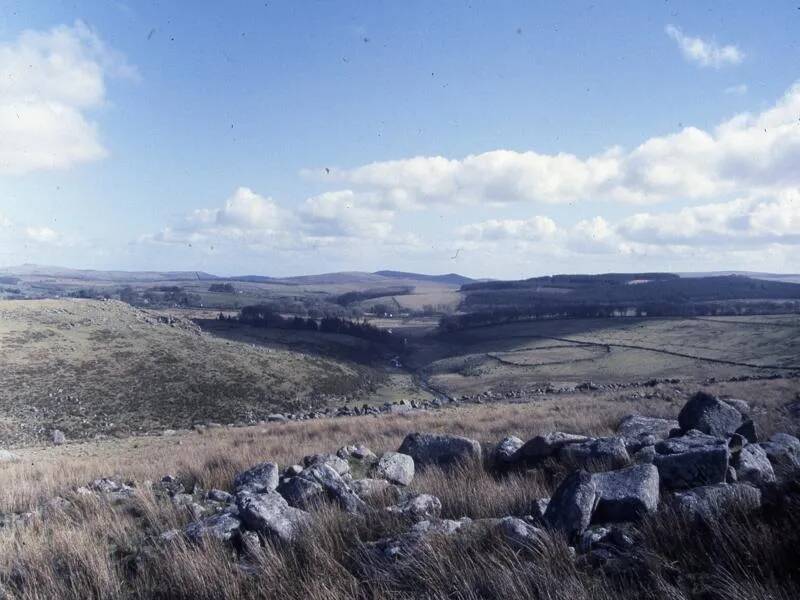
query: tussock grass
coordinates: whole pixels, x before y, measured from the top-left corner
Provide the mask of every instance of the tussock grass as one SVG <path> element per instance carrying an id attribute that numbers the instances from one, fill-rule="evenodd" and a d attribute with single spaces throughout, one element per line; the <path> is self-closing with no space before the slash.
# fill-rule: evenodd
<path id="1" fill-rule="evenodd" d="M 361 441 L 377 452 L 396 449 L 408 431 L 450 432 L 478 438 L 487 446 L 512 433 L 524 439 L 545 431 L 559 430 L 609 435 L 621 417 L 631 412 L 674 416 L 678 408 L 661 400 L 631 402 L 578 396 L 518 405 L 488 405 L 420 414 L 325 420 L 236 429 L 225 428 L 175 436 L 119 440 L 20 452 L 21 461 L 0 465 L 0 511 L 30 511 L 60 494 L 73 503 L 69 507 L 47 506 L 44 518 L 35 517 L 31 526 L 0 530 L 0 588 L 12 599 L 64 598 L 259 599 L 263 598 L 464 599 L 490 598 L 593 599 L 786 599 L 800 597 L 800 569 L 795 555 L 800 544 L 800 487 L 796 484 L 772 493 L 763 515 L 737 515 L 699 528 L 665 506 L 633 532 L 640 541 L 635 572 L 613 577 L 574 561 L 564 538 L 550 533 L 539 546 L 521 551 L 486 536 L 430 537 L 403 560 L 388 562 L 370 550 L 369 542 L 405 533 L 409 524 L 381 511 L 354 518 L 329 505 L 316 507 L 314 525 L 291 547 L 269 544 L 254 553 L 240 554 L 229 546 L 208 541 L 199 547 L 180 539 L 167 543 L 157 538 L 161 532 L 187 524 L 189 512 L 157 499 L 144 483 L 170 473 L 206 488 L 229 488 L 235 472 L 267 459 L 283 465 L 295 464 L 306 454 L 333 451 L 341 445 Z M 562 474 L 547 470 L 496 475 L 476 463 L 447 472 L 434 468 L 419 471 L 411 487 L 440 497 L 445 518 L 478 518 L 528 514 L 531 501 L 549 495 Z M 138 484 L 134 502 L 118 505 L 73 493 L 74 488 L 100 476 L 114 476 Z"/>

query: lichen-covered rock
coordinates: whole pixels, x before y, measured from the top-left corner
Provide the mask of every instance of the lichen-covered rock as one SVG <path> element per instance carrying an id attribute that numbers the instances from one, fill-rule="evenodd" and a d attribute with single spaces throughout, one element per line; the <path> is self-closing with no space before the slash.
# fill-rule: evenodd
<path id="1" fill-rule="evenodd" d="M 592 479 L 595 485 L 598 498 L 598 504 L 593 516 L 594 522 L 622 522 L 638 520 L 646 514 L 656 512 L 659 500 L 659 476 L 657 468 L 651 464 L 633 466 L 619 470 L 593 474 Z"/>
<path id="2" fill-rule="evenodd" d="M 623 467 L 631 462 L 622 437 L 606 437 L 565 445 L 558 451 L 558 459 L 573 467 L 588 468 L 595 466 L 610 468 Z"/>
<path id="3" fill-rule="evenodd" d="M 281 482 L 276 491 L 285 499 L 290 506 L 302 509 L 307 510 L 313 506 L 315 502 L 321 501 L 325 496 L 325 491 L 321 484 L 308 478 L 298 476 L 289 478 Z"/>
<path id="4" fill-rule="evenodd" d="M 543 521 L 546 510 L 548 505 L 550 501 L 550 498 L 543 498 L 532 501 L 530 509 L 530 514 L 533 519 L 537 521 Z"/>
<path id="5" fill-rule="evenodd" d="M 617 434 L 623 438 L 628 452 L 638 452 L 642 447 L 653 445 L 659 441 L 668 438 L 671 430 L 679 427 L 677 420 L 648 417 L 632 413 L 621 420 L 617 428 Z"/>
<path id="6" fill-rule="evenodd" d="M 590 474 L 579 469 L 566 477 L 559 486 L 551 498 L 544 515 L 544 521 L 549 527 L 562 531 L 570 538 L 580 535 L 588 526 L 597 504 L 598 498 L 595 485 Z"/>
<path id="7" fill-rule="evenodd" d="M 386 508 L 388 512 L 408 518 L 415 521 L 430 520 L 438 518 L 441 510 L 441 501 L 435 496 L 427 494 L 417 494 L 398 504 Z"/>
<path id="8" fill-rule="evenodd" d="M 542 539 L 545 534 L 542 530 L 531 525 L 519 518 L 510 516 L 501 519 L 496 527 L 496 532 L 501 536 L 514 548 L 519 550 L 530 549 L 541 543 Z"/>
<path id="9" fill-rule="evenodd" d="M 506 467 L 512 464 L 516 453 L 524 444 L 523 440 L 514 436 L 508 436 L 499 442 L 493 453 L 494 462 L 500 467 Z"/>
<path id="10" fill-rule="evenodd" d="M 211 538 L 223 541 L 229 541 L 239 534 L 242 522 L 239 518 L 227 512 L 222 512 L 201 520 L 193 522 L 186 526 L 184 532 L 187 538 L 195 543 L 199 543 L 206 539 Z"/>
<path id="11" fill-rule="evenodd" d="M 742 415 L 737 409 L 714 396 L 705 392 L 701 391 L 693 395 L 680 411 L 678 418 L 679 424 L 683 431 L 695 430 L 718 437 L 725 437 L 735 432 L 742 422 Z"/>
<path id="12" fill-rule="evenodd" d="M 236 503 L 240 517 L 246 528 L 266 536 L 272 536 L 284 542 L 290 542 L 294 540 L 303 528 L 309 525 L 311 520 L 310 515 L 306 512 L 290 506 L 280 494 L 273 492 L 260 494 L 244 491 L 236 494 Z"/>
<path id="13" fill-rule="evenodd" d="M 360 498 L 365 499 L 374 498 L 383 494 L 392 489 L 396 489 L 385 479 L 364 478 L 366 479 L 355 480 L 349 485 L 352 489 Z"/>
<path id="14" fill-rule="evenodd" d="M 235 492 L 244 491 L 248 491 L 256 493 L 270 492 L 275 490 L 279 483 L 279 470 L 277 464 L 270 462 L 264 462 L 236 475 L 233 484 Z"/>
<path id="15" fill-rule="evenodd" d="M 742 436 L 750 443 L 758 443 L 758 435 L 756 429 L 755 423 L 751 420 L 746 420 L 737 428 L 735 433 Z"/>
<path id="16" fill-rule="evenodd" d="M 735 466 L 737 481 L 751 483 L 758 486 L 774 482 L 776 478 L 774 470 L 765 450 L 757 444 L 749 444 L 740 451 L 735 461 Z"/>
<path id="17" fill-rule="evenodd" d="M 350 466 L 347 461 L 334 454 L 315 454 L 304 457 L 303 461 L 306 468 L 321 465 L 326 465 L 332 468 L 340 475 L 344 475 L 350 472 Z"/>
<path id="18" fill-rule="evenodd" d="M 453 435 L 418 433 L 413 433 L 406 436 L 398 451 L 412 457 L 416 466 L 422 468 L 431 465 L 435 465 L 443 467 L 448 467 L 465 462 L 480 462 L 482 455 L 481 445 L 475 440 L 460 436 Z"/>
<path id="19" fill-rule="evenodd" d="M 742 483 L 735 483 L 731 484 L 721 483 L 696 488 L 675 494 L 675 500 L 679 509 L 694 517 L 706 520 L 719 517 L 731 510 L 738 510 L 749 512 L 760 508 L 762 499 L 760 490 L 750 485 Z"/>
<path id="20" fill-rule="evenodd" d="M 318 483 L 324 490 L 329 498 L 338 503 L 341 508 L 347 512 L 354 513 L 361 512 L 366 509 L 366 504 L 358 497 L 347 483 L 335 469 L 326 463 L 318 463 L 314 465 L 306 468 L 299 477 L 305 479 Z"/>
<path id="21" fill-rule="evenodd" d="M 408 455 L 396 452 L 386 452 L 381 457 L 374 469 L 374 477 L 385 479 L 390 482 L 400 485 L 407 486 L 412 482 L 415 472 L 415 467 L 413 458 Z"/>
<path id="22" fill-rule="evenodd" d="M 514 457 L 515 462 L 530 466 L 534 466 L 543 460 L 551 457 L 558 453 L 560 449 L 569 444 L 585 442 L 591 439 L 586 436 L 561 432 L 552 432 L 542 435 L 536 436 L 524 444 L 517 452 Z"/>
<path id="23" fill-rule="evenodd" d="M 777 433 L 761 444 L 774 468 L 780 473 L 790 473 L 800 470 L 800 440 L 794 436 L 784 433 Z"/>
<path id="24" fill-rule="evenodd" d="M 661 441 L 655 446 L 656 454 L 653 463 L 658 469 L 661 485 L 668 489 L 682 489 L 724 482 L 729 464 L 730 453 L 726 441 L 697 431 L 688 431 L 686 435 Z"/>

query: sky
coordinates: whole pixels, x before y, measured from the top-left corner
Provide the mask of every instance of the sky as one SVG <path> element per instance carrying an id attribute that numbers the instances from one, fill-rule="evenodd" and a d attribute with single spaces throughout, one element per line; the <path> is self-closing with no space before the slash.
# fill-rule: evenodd
<path id="1" fill-rule="evenodd" d="M 800 273 L 800 5 L 796 2 L 591 2 L 270 0 L 265 2 L 0 1 L 0 267 L 31 263 L 81 268 L 139 270 L 197 270 L 220 274 L 292 275 L 335 271 L 392 269 L 507 279 L 561 273 L 739 270 Z"/>

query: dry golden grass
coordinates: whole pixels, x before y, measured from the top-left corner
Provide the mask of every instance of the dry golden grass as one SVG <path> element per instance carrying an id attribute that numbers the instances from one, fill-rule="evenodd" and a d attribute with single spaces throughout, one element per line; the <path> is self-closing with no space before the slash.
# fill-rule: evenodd
<path id="1" fill-rule="evenodd" d="M 21 461 L 0 465 L 0 511 L 26 511 L 45 505 L 53 496 L 61 494 L 74 503 L 65 509 L 50 507 L 30 525 L 0 532 L 0 585 L 10 598 L 183 598 L 187 599 L 280 598 L 387 598 L 524 598 L 571 599 L 698 598 L 720 599 L 793 598 L 800 590 L 800 573 L 792 559 L 800 540 L 800 494 L 790 490 L 784 502 L 759 519 L 738 518 L 705 533 L 703 539 L 666 509 L 641 526 L 644 573 L 622 582 L 583 568 L 571 558 L 565 539 L 551 534 L 535 552 L 518 552 L 496 539 L 431 539 L 407 560 L 391 564 L 376 560 L 363 543 L 404 531 L 407 526 L 381 511 L 358 519 L 326 505 L 316 511 L 314 528 L 291 547 L 267 546 L 256 555 L 243 559 L 228 547 L 210 542 L 199 548 L 181 540 L 168 544 L 158 540 L 159 533 L 189 522 L 189 513 L 157 499 L 143 482 L 173 473 L 207 488 L 229 488 L 234 473 L 265 459 L 289 466 L 309 453 L 334 451 L 343 444 L 362 442 L 377 452 L 396 449 L 409 431 L 439 431 L 472 436 L 488 445 L 511 433 L 525 439 L 546 431 L 561 430 L 601 435 L 611 433 L 621 417 L 632 412 L 664 416 L 676 415 L 684 399 L 627 400 L 608 396 L 575 395 L 525 404 L 481 405 L 428 413 L 273 424 L 259 427 L 211 429 L 205 432 L 68 445 L 56 448 L 21 450 Z M 411 486 L 441 498 L 444 517 L 496 517 L 528 514 L 531 500 L 549 494 L 554 484 L 543 472 L 497 477 L 475 465 L 446 474 L 433 468 L 418 474 Z M 73 495 L 70 490 L 100 476 L 115 476 L 138 484 L 134 503 L 115 507 L 97 498 Z M 771 415 L 785 398 L 754 400 L 760 425 L 766 429 L 787 424 L 784 418 Z"/>

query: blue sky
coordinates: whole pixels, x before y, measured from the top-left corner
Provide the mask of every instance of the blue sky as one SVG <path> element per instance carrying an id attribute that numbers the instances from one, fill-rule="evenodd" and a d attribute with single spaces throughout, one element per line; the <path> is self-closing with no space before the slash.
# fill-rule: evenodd
<path id="1" fill-rule="evenodd" d="M 182 269 L 274 275 L 387 268 L 514 278 L 558 272 L 742 269 L 800 272 L 800 12 L 797 3 L 691 2 L 235 2 L 5 2 L 0 2 L 0 251 L 0 266 L 31 262 L 87 268 Z"/>

